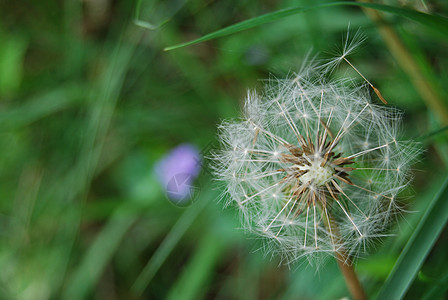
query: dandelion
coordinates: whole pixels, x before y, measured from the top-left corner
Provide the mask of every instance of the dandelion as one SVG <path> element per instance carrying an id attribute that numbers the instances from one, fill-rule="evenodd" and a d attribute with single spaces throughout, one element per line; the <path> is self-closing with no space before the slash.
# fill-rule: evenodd
<path id="1" fill-rule="evenodd" d="M 224 123 L 219 127 L 224 150 L 215 154 L 215 174 L 224 182 L 228 203 L 234 203 L 238 208 L 245 228 L 264 237 L 274 245 L 273 250 L 279 253 L 290 263 L 306 256 L 311 262 L 319 262 L 322 255 L 328 254 L 337 257 L 344 272 L 353 272 L 348 267 L 353 259 L 366 252 L 370 243 L 385 235 L 392 220 L 400 210 L 396 196 L 410 183 L 409 168 L 418 151 L 414 143 L 401 141 L 399 134 L 401 113 L 395 109 L 372 103 L 366 86 L 355 85 L 351 79 L 327 80 L 329 70 L 309 62 L 302 70 L 285 79 L 268 79 L 263 93 L 249 92 L 245 102 L 243 118 L 237 121 Z"/>

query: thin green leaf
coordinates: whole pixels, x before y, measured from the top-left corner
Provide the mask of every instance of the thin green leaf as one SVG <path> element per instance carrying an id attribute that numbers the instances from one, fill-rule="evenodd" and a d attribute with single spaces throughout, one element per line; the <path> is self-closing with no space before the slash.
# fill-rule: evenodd
<path id="1" fill-rule="evenodd" d="M 109 221 L 89 248 L 81 263 L 77 268 L 68 286 L 64 291 L 62 298 L 65 299 L 84 299 L 99 280 L 104 270 L 120 244 L 124 236 L 129 229 L 135 222 L 138 216 L 134 215 L 128 215 L 122 211 L 128 209 L 124 206 L 118 209 L 109 219 Z"/>
<path id="2" fill-rule="evenodd" d="M 152 279 L 184 234 L 199 214 L 205 207 L 208 202 L 207 200 L 210 195 L 209 193 L 205 193 L 205 197 L 202 193 L 200 199 L 191 207 L 186 210 L 173 227 L 169 233 L 140 273 L 133 285 L 131 289 L 137 295 L 141 295 L 149 284 Z"/>
<path id="3" fill-rule="evenodd" d="M 67 287 L 63 292 L 62 299 L 82 299 L 86 298 L 97 283 L 112 258 L 115 254 L 127 232 L 135 222 L 139 219 L 141 214 L 137 212 L 147 210 L 156 199 L 160 197 L 163 193 L 155 177 L 152 173 L 148 181 L 145 177 L 144 182 L 148 185 L 147 189 L 151 191 L 150 198 L 145 199 L 145 202 L 135 199 L 132 201 L 125 201 L 112 213 L 107 222 L 87 250 L 79 265 L 76 268 L 67 285 Z"/>
<path id="4" fill-rule="evenodd" d="M 136 4 L 135 14 L 134 19 L 134 24 L 141 27 L 151 30 L 158 28 L 158 26 L 150 23 L 146 21 L 140 20 L 141 2 L 141 0 L 138 0 Z"/>
<path id="5" fill-rule="evenodd" d="M 448 35 L 448 19 L 440 16 L 432 15 L 412 10 L 385 5 L 370 3 L 362 3 L 342 1 L 338 2 L 329 3 L 306 7 L 294 7 L 276 11 L 243 21 L 216 31 L 191 41 L 172 46 L 167 47 L 163 50 L 168 51 L 199 43 L 205 41 L 221 37 L 245 30 L 252 28 L 271 22 L 293 15 L 316 9 L 337 6 L 345 6 L 343 5 L 366 7 L 391 13 L 400 16 L 405 17 L 434 29 L 445 35 Z"/>
<path id="6" fill-rule="evenodd" d="M 12 130 L 29 125 L 32 123 L 48 116 L 56 113 L 71 106 L 78 101 L 78 99 L 85 95 L 84 89 L 88 87 L 82 84 L 70 83 L 59 88 L 53 89 L 29 100 L 26 100 L 7 110 L 0 112 L 0 132 Z"/>
<path id="7" fill-rule="evenodd" d="M 399 299 L 403 297 L 409 286 L 412 282 L 423 263 L 426 257 L 448 220 L 448 176 L 438 193 L 433 199 L 423 216 L 413 234 L 403 250 L 394 267 L 379 293 L 377 299 Z"/>
<path id="8" fill-rule="evenodd" d="M 418 137 L 414 137 L 419 141 L 422 141 L 427 140 L 435 136 L 448 130 L 448 126 L 443 126 L 445 127 L 440 128 L 429 133 Z"/>
<path id="9" fill-rule="evenodd" d="M 140 19 L 141 13 L 141 0 L 137 0 L 134 18 L 134 24 L 140 27 L 151 30 L 155 30 L 161 27 L 168 22 L 169 22 L 173 15 L 183 7 L 188 0 L 172 1 L 161 1 L 160 5 L 163 7 L 152 8 L 152 14 L 158 16 L 159 20 L 152 23 L 147 21 L 142 20 Z"/>
<path id="10" fill-rule="evenodd" d="M 207 283 L 212 277 L 213 271 L 226 248 L 226 238 L 215 234 L 217 232 L 209 232 L 202 240 L 198 246 L 195 255 L 192 257 L 179 278 L 171 288 L 169 293 L 166 299 L 170 300 L 183 299 L 199 299 L 203 297 L 204 289 L 206 287 Z"/>
<path id="11" fill-rule="evenodd" d="M 448 289 L 448 271 L 440 280 L 432 284 L 428 290 L 425 293 L 422 299 L 423 300 L 439 299 L 443 299 L 443 295 Z"/>

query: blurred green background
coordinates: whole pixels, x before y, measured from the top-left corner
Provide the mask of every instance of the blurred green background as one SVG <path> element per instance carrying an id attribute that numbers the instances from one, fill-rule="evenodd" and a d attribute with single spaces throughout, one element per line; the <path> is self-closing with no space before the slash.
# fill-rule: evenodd
<path id="1" fill-rule="evenodd" d="M 380 35 L 378 27 L 359 7 L 345 6 L 317 9 L 215 40 L 167 52 L 162 48 L 193 39 L 243 20 L 291 6 L 308 6 L 312 1 L 261 1 L 142 0 L 138 18 L 144 26 L 153 25 L 152 31 L 134 22 L 137 2 L 112 0 L 19 1 L 2 0 L 0 8 L 0 299 L 336 299 L 349 296 L 335 261 L 330 260 L 317 271 L 303 262 L 287 267 L 275 256 L 265 255 L 261 241 L 240 231 L 236 209 L 223 207 L 219 188 L 212 182 L 207 161 L 203 160 L 202 171 L 195 184 L 200 190 L 188 207 L 178 207 L 170 202 L 154 173 L 154 165 L 175 147 L 184 143 L 195 145 L 205 155 L 218 146 L 215 129 L 222 120 L 238 117 L 247 89 L 262 88 L 261 80 L 272 75 L 281 77 L 297 70 L 307 53 L 324 53 L 340 44 L 348 27 L 362 30 L 369 39 L 350 60 L 380 91 L 390 104 L 404 112 L 404 137 L 411 139 L 433 132 L 448 124 L 429 109 L 407 71 L 401 67 Z M 413 185 L 403 199 L 406 209 L 412 211 L 391 230 L 398 235 L 386 239 L 374 249 L 372 255 L 358 261 L 356 268 L 369 296 L 378 292 L 429 203 L 440 188 L 446 172 L 446 131 L 422 140 L 425 151 L 415 168 Z M 448 82 L 448 37 L 410 20 L 391 14 L 384 15 L 444 105 L 448 106 L 446 87 Z M 419 299 L 435 288 L 438 300 L 446 290 L 448 266 L 448 232 L 443 230 L 407 293 L 405 299 Z M 448 16 L 447 1 L 390 1 L 380 3 Z M 345 65 L 339 72 L 349 72 L 362 84 L 363 80 Z"/>

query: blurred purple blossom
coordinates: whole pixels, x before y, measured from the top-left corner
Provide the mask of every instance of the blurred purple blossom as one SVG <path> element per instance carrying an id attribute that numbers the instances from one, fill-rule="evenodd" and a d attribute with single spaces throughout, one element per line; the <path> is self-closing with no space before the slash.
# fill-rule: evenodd
<path id="1" fill-rule="evenodd" d="M 193 185 L 194 181 L 199 174 L 201 167 L 201 159 L 199 150 L 194 146 L 190 144 L 181 144 L 172 150 L 157 163 L 155 167 L 155 171 L 169 198 L 176 204 L 182 204 L 192 197 L 196 189 Z"/>

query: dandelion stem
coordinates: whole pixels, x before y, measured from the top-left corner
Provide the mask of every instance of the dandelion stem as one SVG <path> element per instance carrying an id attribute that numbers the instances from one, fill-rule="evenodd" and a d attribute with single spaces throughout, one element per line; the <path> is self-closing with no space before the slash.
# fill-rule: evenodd
<path id="1" fill-rule="evenodd" d="M 336 252 L 336 256 L 339 268 L 340 268 L 346 282 L 348 288 L 350 292 L 355 300 L 366 300 L 367 297 L 355 271 L 352 263 L 348 255 L 343 250 L 339 250 Z"/>
<path id="2" fill-rule="evenodd" d="M 349 291 L 351 294 L 354 300 L 368 300 L 364 290 L 354 269 L 353 264 L 350 257 L 343 247 L 336 247 L 337 245 L 333 246 L 337 249 L 335 252 L 337 262 L 339 267 L 341 271 Z M 328 219 L 326 223 L 327 223 L 330 231 L 331 229 L 334 236 L 335 243 L 340 245 L 344 243 L 343 242 L 340 236 L 338 228 L 336 223 L 331 213 L 329 213 L 324 216 Z"/>

